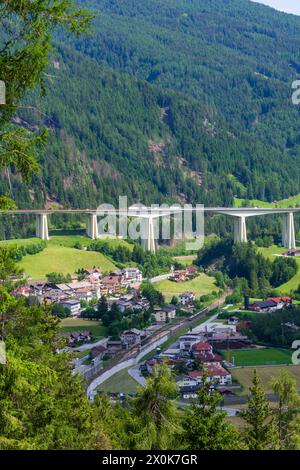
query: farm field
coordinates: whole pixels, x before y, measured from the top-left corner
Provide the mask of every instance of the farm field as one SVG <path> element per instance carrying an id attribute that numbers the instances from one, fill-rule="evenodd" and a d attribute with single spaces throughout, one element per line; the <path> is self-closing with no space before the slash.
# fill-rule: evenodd
<path id="1" fill-rule="evenodd" d="M 108 393 L 123 393 L 125 394 L 136 393 L 138 384 L 128 373 L 128 368 L 121 371 L 113 375 L 113 376 L 97 387 L 98 390 Z"/>
<path id="2" fill-rule="evenodd" d="M 106 336 L 107 329 L 100 323 L 102 322 L 96 321 L 86 320 L 78 318 L 72 318 L 68 317 L 70 318 L 63 319 L 60 324 L 61 329 L 63 333 L 82 330 L 86 330 L 91 331 L 94 337 L 98 339 Z"/>
<path id="3" fill-rule="evenodd" d="M 191 280 L 177 283 L 173 281 L 167 280 L 162 281 L 156 284 L 156 288 L 165 296 L 167 301 L 170 301 L 173 296 L 177 296 L 181 293 L 188 291 L 194 292 L 197 297 L 208 294 L 215 290 L 218 290 L 215 284 L 215 281 L 213 277 L 210 277 L 202 273 L 202 274 Z"/>
<path id="4" fill-rule="evenodd" d="M 249 389 L 252 385 L 253 372 L 256 370 L 260 377 L 267 393 L 271 393 L 270 381 L 273 376 L 278 377 L 282 370 L 287 370 L 296 381 L 298 390 L 300 391 L 300 366 L 296 365 L 290 365 L 282 367 L 278 366 L 270 366 L 254 368 L 231 369 L 232 376 L 243 386 L 243 394 L 248 394 Z"/>
<path id="5" fill-rule="evenodd" d="M 264 349 L 242 350 L 234 350 L 230 351 L 231 358 L 235 357 L 234 358 L 234 362 L 236 366 L 253 366 L 270 365 L 291 364 L 292 362 L 291 360 L 292 352 L 288 350 L 271 348 L 262 348 Z M 226 351 L 222 351 L 222 355 L 226 358 L 227 352 Z"/>

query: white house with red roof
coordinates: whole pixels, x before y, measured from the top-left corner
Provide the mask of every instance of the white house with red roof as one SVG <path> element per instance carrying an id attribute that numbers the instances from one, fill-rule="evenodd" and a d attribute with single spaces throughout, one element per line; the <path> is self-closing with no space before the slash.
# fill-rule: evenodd
<path id="1" fill-rule="evenodd" d="M 208 380 L 215 382 L 219 385 L 228 385 L 232 383 L 232 377 L 230 373 L 218 362 L 214 362 L 210 363 L 204 363 L 204 367 L 208 374 Z M 187 377 L 188 376 L 192 384 L 196 383 L 194 382 L 201 383 L 202 379 L 203 372 L 200 370 L 196 371 L 191 371 L 187 373 Z"/>

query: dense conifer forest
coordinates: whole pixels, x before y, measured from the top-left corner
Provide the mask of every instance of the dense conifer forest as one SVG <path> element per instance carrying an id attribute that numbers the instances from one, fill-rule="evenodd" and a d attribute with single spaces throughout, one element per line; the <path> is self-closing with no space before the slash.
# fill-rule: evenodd
<path id="1" fill-rule="evenodd" d="M 25 185 L 13 169 L 11 177 L 2 174 L 0 188 L 2 193 L 12 194 L 19 206 L 50 207 L 54 202 L 69 207 L 89 207 L 104 202 L 115 202 L 120 194 L 126 194 L 130 201 L 155 202 L 174 201 L 220 205 L 232 204 L 234 196 L 272 201 L 298 193 L 300 177 L 299 107 L 292 105 L 292 82 L 298 78 L 300 70 L 300 19 L 245 0 L 192 1 L 174 0 L 115 1 L 93 0 L 84 3 L 96 13 L 93 33 L 76 39 L 57 30 L 55 40 L 58 50 L 52 57 L 46 78 L 47 94 L 41 98 L 38 93 L 27 95 L 23 108 L 17 112 L 14 121 L 34 132 L 47 127 L 49 136 L 46 148 L 40 154 L 41 172 Z"/>

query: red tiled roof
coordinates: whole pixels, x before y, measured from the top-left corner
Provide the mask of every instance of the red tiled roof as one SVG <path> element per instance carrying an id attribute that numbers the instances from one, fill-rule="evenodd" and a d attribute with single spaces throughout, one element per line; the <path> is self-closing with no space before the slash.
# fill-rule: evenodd
<path id="1" fill-rule="evenodd" d="M 291 297 L 286 296 L 284 297 L 270 297 L 266 300 L 271 300 L 278 304 L 278 303 L 285 302 L 290 302 L 292 300 Z"/>
<path id="2" fill-rule="evenodd" d="M 231 374 L 218 363 L 209 363 L 205 365 L 205 368 L 210 376 L 214 377 L 215 376 L 226 376 Z M 187 375 L 192 378 L 197 378 L 201 376 L 202 376 L 202 371 L 189 371 Z"/>
<path id="3" fill-rule="evenodd" d="M 193 349 L 196 351 L 211 351 L 211 345 L 208 343 L 203 341 L 199 341 L 193 345 Z"/>

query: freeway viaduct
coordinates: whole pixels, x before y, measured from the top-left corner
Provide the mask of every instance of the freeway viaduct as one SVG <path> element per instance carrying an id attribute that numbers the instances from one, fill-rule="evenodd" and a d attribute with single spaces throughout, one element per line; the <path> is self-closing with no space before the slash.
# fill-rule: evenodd
<path id="1" fill-rule="evenodd" d="M 179 207 L 175 206 L 169 208 L 133 206 L 127 209 L 114 209 L 110 208 L 104 209 L 52 209 L 48 210 L 40 209 L 23 209 L 8 211 L 0 211 L 4 216 L 17 215 L 32 214 L 36 216 L 36 236 L 44 240 L 49 240 L 48 223 L 48 217 L 52 214 L 72 214 L 85 215 L 87 222 L 87 234 L 90 238 L 95 239 L 99 238 L 98 225 L 98 217 L 105 215 L 120 217 L 127 217 L 143 219 L 146 225 L 145 248 L 151 252 L 155 252 L 154 219 L 173 216 L 182 213 L 195 212 L 200 212 L 204 214 L 222 214 L 233 218 L 234 222 L 234 242 L 247 242 L 246 218 L 262 215 L 271 215 L 278 214 L 282 215 L 282 243 L 286 248 L 291 249 L 296 248 L 294 221 L 294 214 L 300 212 L 300 208 L 250 208 L 246 207 L 242 208 L 209 207 L 199 206 L 195 208 L 189 207 Z"/>

